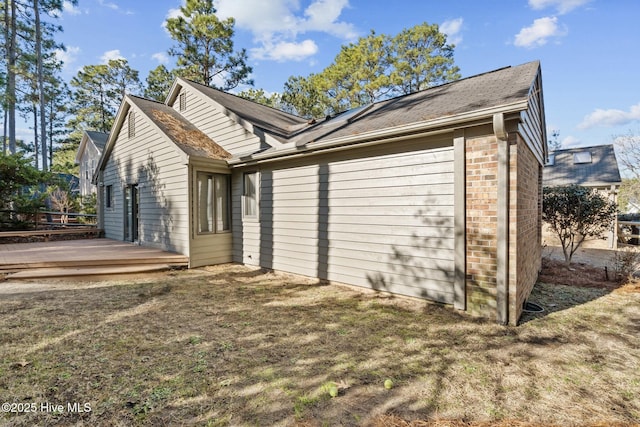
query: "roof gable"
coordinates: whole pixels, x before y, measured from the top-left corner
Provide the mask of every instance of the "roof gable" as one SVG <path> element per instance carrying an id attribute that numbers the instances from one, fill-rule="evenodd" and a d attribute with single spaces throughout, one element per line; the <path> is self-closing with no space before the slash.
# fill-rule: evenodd
<path id="1" fill-rule="evenodd" d="M 129 96 L 129 98 L 149 120 L 155 124 L 164 135 L 182 151 L 189 156 L 202 157 L 217 160 L 229 159 L 231 155 L 202 132 L 194 126 L 172 108 L 162 103 L 134 96 Z"/>
<path id="2" fill-rule="evenodd" d="M 159 134 L 174 146 L 181 153 L 187 158 L 192 156 L 217 160 L 229 159 L 231 155 L 167 105 L 156 101 L 130 95 L 126 95 L 122 101 L 117 114 L 106 144 L 99 161 L 93 180 L 96 180 L 98 171 L 103 169 L 110 156 L 116 141 L 129 111 L 133 108 L 138 111 L 157 129 Z"/>
<path id="3" fill-rule="evenodd" d="M 100 155 L 104 149 L 104 148 L 109 137 L 108 133 L 93 131 L 84 131 L 80 144 L 76 153 L 75 162 L 78 165 L 81 161 L 85 151 L 88 144 L 93 144 Z"/>
<path id="4" fill-rule="evenodd" d="M 621 183 L 621 178 L 613 144 L 557 150 L 550 153 L 550 162 L 543 169 L 543 184 L 547 186 L 568 185 L 600 186 L 617 185 Z"/>

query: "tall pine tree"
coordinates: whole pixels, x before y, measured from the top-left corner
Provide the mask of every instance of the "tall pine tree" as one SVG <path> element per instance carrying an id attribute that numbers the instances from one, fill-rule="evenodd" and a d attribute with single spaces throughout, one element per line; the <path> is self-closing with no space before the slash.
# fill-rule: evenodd
<path id="1" fill-rule="evenodd" d="M 233 40 L 235 20 L 231 18 L 222 21 L 217 18 L 213 0 L 186 0 L 185 5 L 180 8 L 181 15 L 166 20 L 166 27 L 171 37 L 177 44 L 169 50 L 169 54 L 177 58 L 178 71 L 182 76 L 204 84 L 226 90 L 234 88 L 241 84 L 253 85 L 253 81 L 249 77 L 253 69 L 246 64 L 247 54 L 245 48 L 235 53 Z"/>

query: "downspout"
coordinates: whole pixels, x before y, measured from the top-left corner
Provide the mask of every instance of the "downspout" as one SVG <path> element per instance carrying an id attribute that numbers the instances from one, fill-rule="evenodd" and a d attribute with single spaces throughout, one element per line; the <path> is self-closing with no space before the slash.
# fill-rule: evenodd
<path id="1" fill-rule="evenodd" d="M 497 297 L 496 295 L 497 309 L 497 321 L 505 326 L 508 322 L 509 316 L 509 200 L 510 182 L 509 149 L 508 134 L 506 130 L 505 122 L 503 113 L 497 113 L 493 115 L 493 125 L 494 133 L 497 139 L 498 162 L 497 183 L 497 255 L 496 264 L 497 270 L 496 275 Z"/>

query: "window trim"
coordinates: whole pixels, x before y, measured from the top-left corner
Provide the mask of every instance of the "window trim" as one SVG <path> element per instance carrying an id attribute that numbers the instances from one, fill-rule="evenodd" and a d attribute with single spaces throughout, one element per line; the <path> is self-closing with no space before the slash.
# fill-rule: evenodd
<path id="1" fill-rule="evenodd" d="M 252 220 L 258 220 L 259 205 L 260 181 L 259 173 L 256 171 L 250 171 L 248 172 L 244 172 L 242 176 L 242 207 L 242 218 Z M 254 182 L 254 193 L 252 201 L 247 194 L 247 177 L 252 175 L 255 177 Z M 252 204 L 254 208 L 254 214 L 247 213 L 248 202 Z"/>
<path id="2" fill-rule="evenodd" d="M 194 225 L 195 234 L 199 236 L 230 233 L 232 230 L 231 191 L 231 175 L 199 170 L 195 172 L 194 185 L 195 183 L 195 189 Z M 207 181 L 211 180 L 211 188 L 207 190 L 210 195 L 207 200 L 213 205 L 211 225 L 212 230 L 201 231 L 201 209 L 200 182 L 204 176 Z M 219 219 L 217 206 L 218 194 L 216 191 L 216 185 L 223 176 L 226 182 L 223 190 L 226 196 L 226 228 L 220 229 L 218 225 Z M 207 206 L 207 215 L 209 212 L 209 206 Z"/>

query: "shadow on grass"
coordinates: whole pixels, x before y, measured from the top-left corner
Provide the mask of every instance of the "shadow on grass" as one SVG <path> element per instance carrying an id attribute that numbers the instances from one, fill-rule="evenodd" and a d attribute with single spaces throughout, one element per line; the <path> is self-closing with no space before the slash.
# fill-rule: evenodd
<path id="1" fill-rule="evenodd" d="M 0 397 L 7 402 L 49 401 L 54 403 L 91 402 L 92 412 L 84 413 L 1 415 L 12 425 L 256 425 L 367 425 L 377 415 L 391 413 L 409 419 L 443 416 L 468 420 L 515 418 L 548 423 L 589 422 L 594 413 L 614 421 L 629 421 L 640 412 L 640 404 L 624 398 L 640 391 L 640 384 L 633 383 L 633 365 L 636 361 L 638 306 L 601 305 L 603 319 L 588 331 L 583 327 L 594 315 L 576 310 L 572 322 L 557 325 L 532 321 L 520 328 L 498 326 L 436 304 L 333 285 L 318 285 L 316 280 L 230 265 L 197 271 L 181 271 L 154 281 L 100 288 L 8 296 L 0 309 Z M 571 407 L 549 412 L 550 391 L 564 394 Z M 615 357 L 601 339 L 605 330 L 616 338 L 617 351 Z M 325 390 L 328 382 L 338 383 L 339 395 L 332 399 Z M 588 355 L 564 351 L 578 347 L 590 348 Z M 388 377 L 396 384 L 390 391 L 382 385 Z M 624 357 L 629 357 L 629 368 L 618 364 Z M 595 375 L 584 379 L 578 376 L 584 370 Z"/>
<path id="2" fill-rule="evenodd" d="M 541 271 L 537 282 L 533 289 L 528 301 L 543 307 L 544 312 L 524 312 L 520 320 L 520 324 L 535 319 L 541 318 L 553 313 L 569 309 L 592 301 L 610 293 L 624 285 L 625 281 L 617 277 L 612 267 L 605 272 L 604 267 L 596 267 L 583 263 L 573 262 L 568 269 L 563 262 L 548 256 L 543 258 Z"/>

